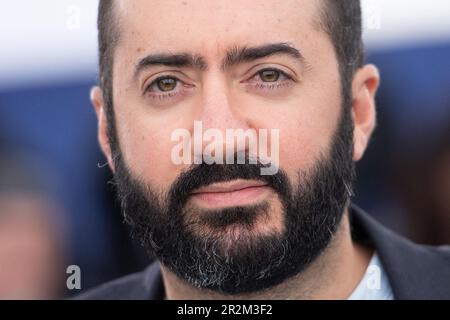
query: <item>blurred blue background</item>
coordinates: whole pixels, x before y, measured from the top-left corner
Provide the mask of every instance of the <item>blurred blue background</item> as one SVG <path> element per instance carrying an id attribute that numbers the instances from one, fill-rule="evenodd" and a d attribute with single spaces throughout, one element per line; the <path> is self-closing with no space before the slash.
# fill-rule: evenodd
<path id="1" fill-rule="evenodd" d="M 48 298 L 79 293 L 65 289 L 65 267 L 74 263 L 82 269 L 82 290 L 143 267 L 149 262 L 141 249 L 129 239 L 110 185 L 111 176 L 97 143 L 95 114 L 89 102 L 89 90 L 96 82 L 96 1 L 45 0 L 40 2 L 20 0 L 3 4 L 0 37 L 0 158 L 0 194 L 20 193 L 23 204 L 33 198 L 43 199 L 52 215 L 46 214 L 48 225 L 58 229 L 52 243 L 42 242 L 50 247 L 51 257 L 62 266 L 54 288 L 48 291 Z M 367 154 L 359 164 L 355 201 L 382 222 L 418 242 L 433 244 L 450 243 L 450 18 L 450 3 L 446 1 L 401 1 L 368 0 L 364 2 L 365 21 L 365 36 L 369 62 L 375 63 L 381 71 L 382 83 L 377 101 L 378 113 L 378 126 Z"/>

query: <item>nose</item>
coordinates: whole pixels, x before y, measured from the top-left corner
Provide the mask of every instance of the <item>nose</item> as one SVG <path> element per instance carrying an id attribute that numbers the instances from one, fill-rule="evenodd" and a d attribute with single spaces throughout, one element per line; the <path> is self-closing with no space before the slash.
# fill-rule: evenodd
<path id="1" fill-rule="evenodd" d="M 239 97 L 233 93 L 230 82 L 223 74 L 210 74 L 204 83 L 202 93 L 200 109 L 200 121 L 202 121 L 204 129 L 206 130 L 211 128 L 220 130 L 224 132 L 227 129 L 249 129 L 248 120 L 244 114 L 245 106 L 239 106 Z"/>
<path id="2" fill-rule="evenodd" d="M 238 96 L 234 91 L 232 86 L 223 74 L 216 73 L 208 75 L 204 82 L 201 95 L 196 121 L 200 122 L 203 134 L 201 138 L 198 134 L 198 130 L 194 130 L 194 141 L 198 142 L 198 139 L 202 139 L 201 147 L 194 151 L 194 158 L 199 159 L 211 154 L 210 150 L 221 151 L 223 158 L 223 163 L 225 163 L 230 155 L 233 157 L 235 153 L 240 154 L 245 154 L 248 150 L 251 141 L 249 137 L 256 130 L 252 130 L 248 116 L 245 112 L 245 106 L 239 105 L 240 100 Z"/>

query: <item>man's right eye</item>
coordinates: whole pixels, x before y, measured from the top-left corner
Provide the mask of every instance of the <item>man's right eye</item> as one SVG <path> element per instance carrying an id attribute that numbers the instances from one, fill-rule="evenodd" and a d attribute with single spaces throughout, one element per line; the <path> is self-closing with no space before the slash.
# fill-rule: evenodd
<path id="1" fill-rule="evenodd" d="M 161 92 L 169 92 L 175 90 L 178 84 L 179 80 L 173 77 L 160 77 L 155 80 L 147 87 L 146 92 L 150 91 L 154 92 L 159 90 Z"/>
<path id="2" fill-rule="evenodd" d="M 144 87 L 144 95 L 154 101 L 159 103 L 163 100 L 170 102 L 188 93 L 195 86 L 186 83 L 174 76 L 165 75 L 157 78 L 151 81 L 148 85 Z"/>

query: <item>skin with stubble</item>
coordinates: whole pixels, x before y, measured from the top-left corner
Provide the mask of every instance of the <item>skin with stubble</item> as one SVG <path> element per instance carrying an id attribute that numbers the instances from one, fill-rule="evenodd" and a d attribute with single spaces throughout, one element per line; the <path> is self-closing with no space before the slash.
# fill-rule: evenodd
<path id="1" fill-rule="evenodd" d="M 267 0 L 248 3 L 240 1 L 137 1 L 115 1 L 114 12 L 121 37 L 115 48 L 112 78 L 114 123 L 106 116 L 107 108 L 101 88 L 94 88 L 91 95 L 99 121 L 99 141 L 113 171 L 126 221 L 130 224 L 132 232 L 161 263 L 167 298 L 346 298 L 360 281 L 370 257 L 370 250 L 352 241 L 347 214 L 349 195 L 354 176 L 354 162 L 361 159 L 375 125 L 374 97 L 379 80 L 376 68 L 369 65 L 357 69 L 348 92 L 343 92 L 338 63 L 332 42 L 318 22 L 321 0 L 275 1 Z M 260 165 L 175 165 L 170 158 L 174 144 L 170 139 L 171 133 L 178 128 L 193 130 L 194 121 L 202 121 L 203 129 L 279 129 L 279 172 L 272 176 L 259 176 Z M 160 63 L 171 55 L 171 63 Z"/>

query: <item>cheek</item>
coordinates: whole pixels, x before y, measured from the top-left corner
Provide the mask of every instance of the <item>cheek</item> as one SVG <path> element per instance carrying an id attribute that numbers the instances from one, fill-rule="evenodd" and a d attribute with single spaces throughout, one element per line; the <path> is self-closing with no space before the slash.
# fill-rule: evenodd
<path id="1" fill-rule="evenodd" d="M 155 122 L 147 117 L 142 116 L 136 117 L 132 116 L 121 122 L 122 126 L 118 130 L 120 141 L 121 149 L 126 162 L 134 176 L 142 179 L 156 187 L 166 190 L 178 175 L 182 171 L 180 167 L 173 164 L 171 157 L 171 151 L 174 143 L 170 141 L 171 134 L 175 128 L 167 126 L 161 125 L 161 122 Z"/>
<path id="2" fill-rule="evenodd" d="M 295 97 L 277 106 L 259 106 L 259 109 L 265 111 L 258 113 L 265 116 L 255 120 L 255 125 L 259 128 L 270 128 L 279 129 L 279 165 L 289 176 L 294 177 L 299 170 L 307 170 L 311 169 L 322 155 L 327 157 L 329 153 L 330 145 L 336 130 L 341 111 L 339 87 L 337 85 L 335 90 L 331 89 L 327 92 L 315 90 L 314 88 L 306 88 Z"/>
<path id="3" fill-rule="evenodd" d="M 303 117 L 298 117 L 296 122 L 292 121 L 285 123 L 283 128 L 280 132 L 280 168 L 286 171 L 289 176 L 295 177 L 299 170 L 305 171 L 313 168 L 318 159 L 321 157 L 321 154 L 326 153 L 330 139 L 330 135 L 324 123 L 315 122 Z"/>
<path id="4" fill-rule="evenodd" d="M 320 86 L 307 86 L 297 103 L 293 103 L 290 107 L 289 117 L 285 117 L 285 121 L 280 132 L 280 166 L 287 171 L 293 171 L 294 175 L 299 169 L 304 170 L 311 169 L 321 157 L 328 157 L 333 139 L 341 116 L 342 108 L 341 103 L 340 86 L 337 80 L 329 80 L 323 79 Z"/>

